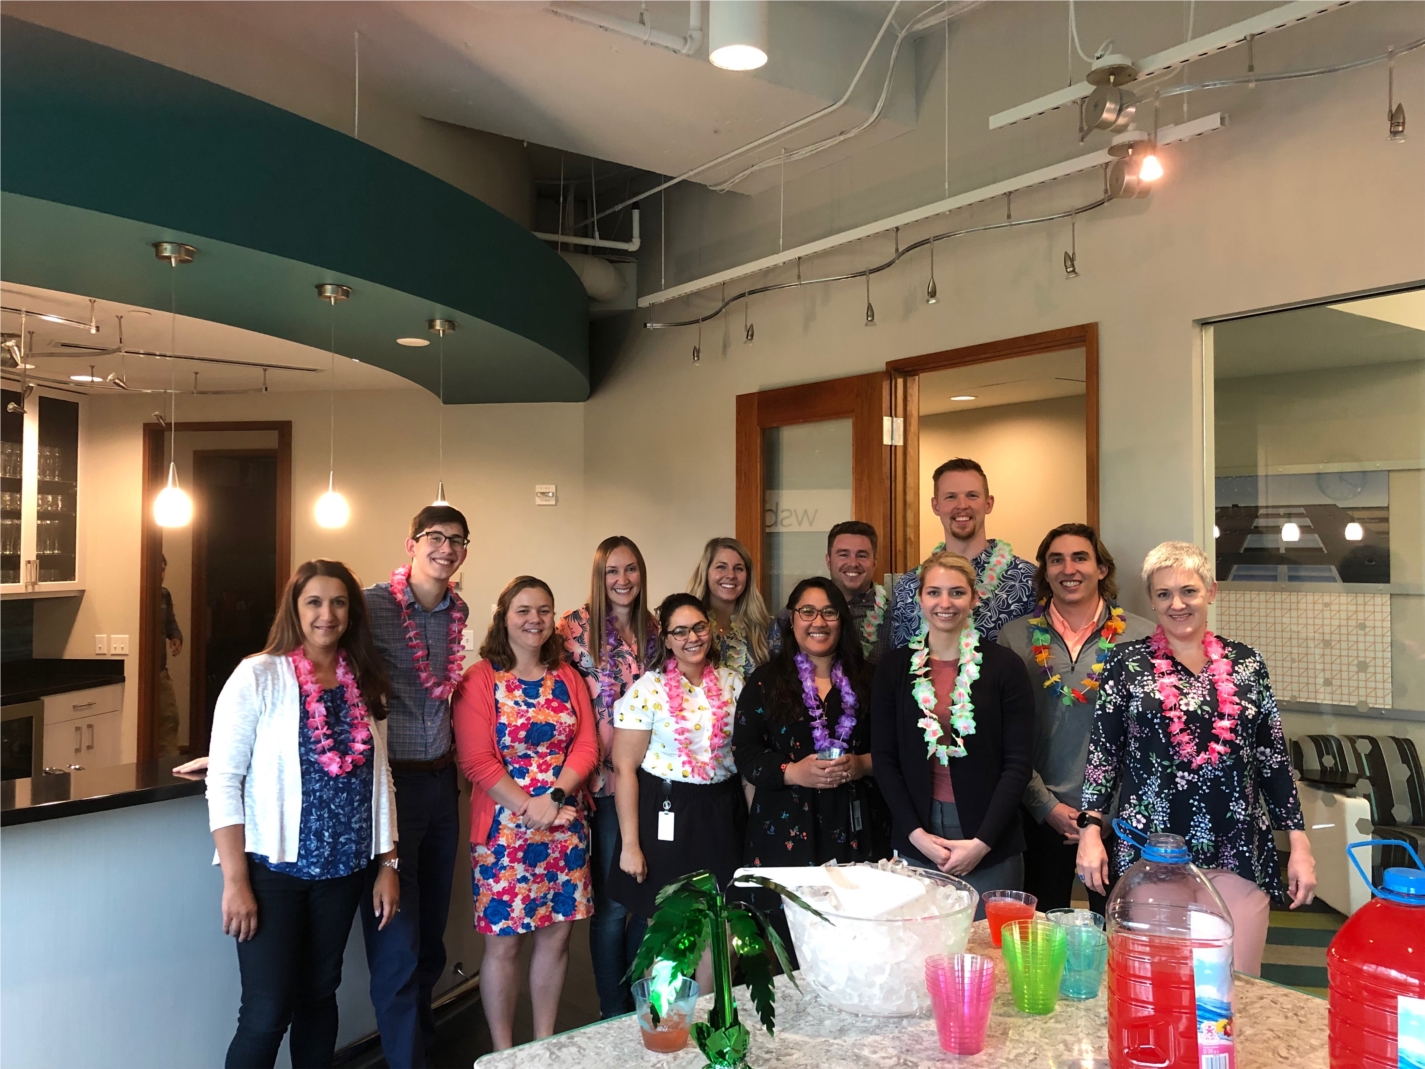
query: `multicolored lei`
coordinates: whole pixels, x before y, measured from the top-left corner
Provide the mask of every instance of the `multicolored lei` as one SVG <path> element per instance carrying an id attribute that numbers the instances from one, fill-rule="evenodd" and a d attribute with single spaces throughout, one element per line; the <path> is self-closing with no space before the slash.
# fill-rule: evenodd
<path id="1" fill-rule="evenodd" d="M 1080 687 L 1072 688 L 1065 685 L 1058 673 L 1050 674 L 1051 637 L 1048 616 L 1048 599 L 1041 599 L 1029 621 L 1033 658 L 1045 673 L 1044 688 L 1050 689 L 1056 699 L 1066 706 L 1076 703 L 1087 704 L 1091 692 L 1098 689 L 1104 666 L 1104 657 L 1116 638 L 1126 630 L 1125 612 L 1119 606 L 1111 606 L 1108 617 L 1099 633 L 1094 663 Z"/>
<path id="2" fill-rule="evenodd" d="M 874 605 L 863 618 L 860 629 L 860 638 L 864 654 L 869 657 L 878 646 L 880 629 L 888 603 L 886 591 L 880 584 L 873 584 Z"/>

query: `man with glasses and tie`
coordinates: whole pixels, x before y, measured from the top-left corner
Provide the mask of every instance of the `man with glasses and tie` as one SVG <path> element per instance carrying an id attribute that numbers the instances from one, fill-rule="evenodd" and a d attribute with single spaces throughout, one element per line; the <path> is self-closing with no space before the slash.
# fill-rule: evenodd
<path id="1" fill-rule="evenodd" d="M 425 1066 L 436 1036 L 431 994 L 445 967 L 444 933 L 447 921 L 459 835 L 458 785 L 449 699 L 464 672 L 463 636 L 468 610 L 451 583 L 466 558 L 470 531 L 462 512 L 443 504 L 423 508 L 413 519 L 404 549 L 411 563 L 393 571 L 390 582 L 376 584 L 365 591 L 372 632 L 391 679 L 386 745 L 397 799 L 398 863 L 401 909 L 382 930 L 368 894 L 364 896 L 363 925 L 371 978 L 370 989 L 386 1061 L 394 1069 Z"/>

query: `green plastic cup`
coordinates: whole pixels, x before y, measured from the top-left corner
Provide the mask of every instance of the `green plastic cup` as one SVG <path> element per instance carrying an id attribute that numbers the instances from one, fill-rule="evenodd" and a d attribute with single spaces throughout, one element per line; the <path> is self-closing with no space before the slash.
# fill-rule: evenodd
<path id="1" fill-rule="evenodd" d="M 1062 926 L 1041 918 L 1007 921 L 1002 930 L 1002 952 L 1009 976 L 1013 1001 L 1018 1009 L 1029 1014 L 1044 1015 L 1053 1013 L 1057 1001 L 1066 959 L 1066 929 Z"/>

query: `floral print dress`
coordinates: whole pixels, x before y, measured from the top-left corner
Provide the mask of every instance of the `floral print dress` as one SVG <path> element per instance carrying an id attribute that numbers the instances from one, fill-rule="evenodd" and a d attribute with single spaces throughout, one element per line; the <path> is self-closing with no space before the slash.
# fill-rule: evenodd
<path id="1" fill-rule="evenodd" d="M 511 935 L 530 932 L 553 923 L 579 919 L 592 915 L 587 823 L 581 809 L 568 826 L 537 830 L 526 827 L 515 813 L 497 804 L 486 844 L 472 845 L 475 930 L 486 934 Z M 494 688 L 497 713 L 496 736 L 498 748 L 511 777 L 531 796 L 538 797 L 554 787 L 576 733 L 576 715 L 565 683 L 550 671 L 540 680 L 521 680 L 510 672 L 496 672 Z"/>
<path id="2" fill-rule="evenodd" d="M 1103 673 L 1090 742 L 1083 795 L 1083 809 L 1107 812 L 1117 790 L 1119 818 L 1143 832 L 1170 832 L 1183 836 L 1196 866 L 1235 872 L 1279 900 L 1286 900 L 1272 831 L 1305 829 L 1280 719 L 1265 664 L 1257 652 L 1244 644 L 1222 640 L 1240 707 L 1230 754 L 1194 769 L 1189 761 L 1179 759 L 1170 743 L 1169 725 L 1157 687 L 1148 639 L 1117 645 Z M 1211 731 L 1219 701 L 1207 667 L 1196 676 L 1174 658 L 1185 725 L 1200 754 L 1215 737 Z M 1111 869 L 1115 879 L 1137 860 L 1137 848 L 1116 835 L 1110 842 Z"/>

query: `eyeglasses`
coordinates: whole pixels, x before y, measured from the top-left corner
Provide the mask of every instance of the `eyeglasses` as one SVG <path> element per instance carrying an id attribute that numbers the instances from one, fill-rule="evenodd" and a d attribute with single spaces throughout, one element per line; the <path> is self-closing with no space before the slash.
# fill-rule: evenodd
<path id="1" fill-rule="evenodd" d="M 457 548 L 464 548 L 469 545 L 470 540 L 465 537 L 454 535 L 449 536 L 441 532 L 432 530 L 423 532 L 415 537 L 415 542 L 426 538 L 432 547 L 439 548 L 447 543 Z"/>
<path id="2" fill-rule="evenodd" d="M 828 623 L 837 621 L 840 617 L 840 612 L 836 607 L 828 605 L 819 610 L 815 607 L 810 605 L 802 605 L 795 609 L 796 615 L 804 621 L 811 622 L 819 616 Z"/>
<path id="3" fill-rule="evenodd" d="M 673 628 L 665 633 L 669 637 L 681 641 L 687 639 L 690 634 L 699 637 L 706 636 L 710 630 L 710 626 L 705 620 L 694 625 Z"/>

